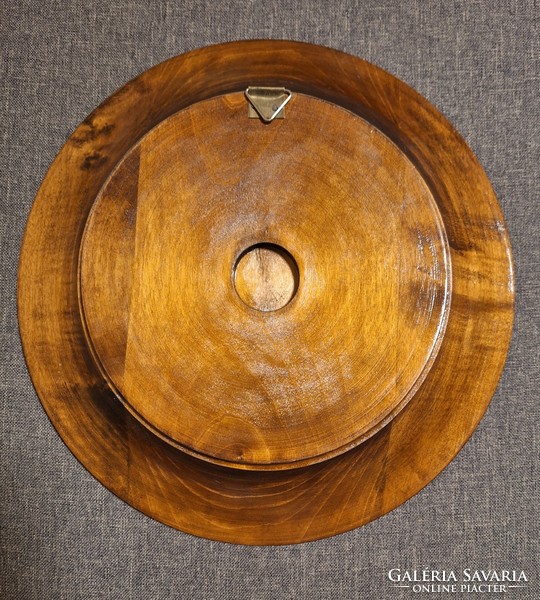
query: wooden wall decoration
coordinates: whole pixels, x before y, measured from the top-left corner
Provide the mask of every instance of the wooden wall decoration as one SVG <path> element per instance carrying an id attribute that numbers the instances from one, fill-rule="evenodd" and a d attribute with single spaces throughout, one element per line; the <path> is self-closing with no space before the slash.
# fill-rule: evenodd
<path id="1" fill-rule="evenodd" d="M 84 466 L 113 493 L 151 517 L 194 535 L 241 544 L 285 544 L 317 539 L 358 527 L 392 510 L 424 487 L 451 461 L 475 429 L 492 396 L 505 361 L 513 319 L 514 286 L 510 245 L 503 217 L 485 174 L 463 139 L 435 108 L 408 86 L 374 65 L 337 51 L 303 43 L 260 40 L 215 45 L 171 59 L 140 75 L 104 102 L 74 132 L 53 163 L 39 191 L 26 228 L 19 268 L 19 322 L 25 356 L 38 396 L 61 438 Z M 290 89 L 283 115 L 269 122 L 258 117 L 244 91 L 259 86 Z"/>

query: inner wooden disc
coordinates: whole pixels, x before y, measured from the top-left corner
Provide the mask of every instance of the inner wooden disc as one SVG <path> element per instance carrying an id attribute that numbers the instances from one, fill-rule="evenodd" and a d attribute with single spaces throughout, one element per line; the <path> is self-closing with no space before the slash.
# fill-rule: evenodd
<path id="1" fill-rule="evenodd" d="M 427 374 L 441 342 L 448 313 L 450 270 L 447 242 L 437 206 L 425 181 L 403 152 L 372 125 L 340 107 L 296 93 L 287 106 L 285 119 L 266 124 L 248 117 L 244 94 L 235 93 L 196 103 L 161 122 L 127 153 L 99 193 L 84 233 L 79 269 L 81 306 L 89 344 L 108 383 L 128 409 L 151 431 L 183 450 L 210 461 L 240 468 L 279 469 L 314 463 L 345 451 L 371 436 L 405 406 Z"/>

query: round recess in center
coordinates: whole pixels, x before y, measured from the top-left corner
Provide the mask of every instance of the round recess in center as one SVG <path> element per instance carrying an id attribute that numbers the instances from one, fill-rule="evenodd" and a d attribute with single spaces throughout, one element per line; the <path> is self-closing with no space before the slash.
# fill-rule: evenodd
<path id="1" fill-rule="evenodd" d="M 236 262 L 233 275 L 234 286 L 240 298 L 247 306 L 263 312 L 276 311 L 289 303 L 297 292 L 299 279 L 299 270 L 296 262 L 290 253 L 278 244 L 260 243 L 249 247 L 240 255 Z"/>

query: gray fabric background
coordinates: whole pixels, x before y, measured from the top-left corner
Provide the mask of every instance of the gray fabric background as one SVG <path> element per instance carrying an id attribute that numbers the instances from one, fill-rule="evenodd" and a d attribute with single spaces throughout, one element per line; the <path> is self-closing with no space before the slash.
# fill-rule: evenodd
<path id="1" fill-rule="evenodd" d="M 304 1 L 268 0 L 239 2 L 99 0 L 52 1 L 48 0 L 4 0 L 1 7 L 1 148 L 0 189 L 1 298 L 0 303 L 1 485 L 0 598 L 13 599 L 258 599 L 376 599 L 420 597 L 409 590 L 391 588 L 385 573 L 392 567 L 451 569 L 474 568 L 525 569 L 531 581 L 527 588 L 513 590 L 508 597 L 539 599 L 539 441 L 538 270 L 539 264 L 538 217 L 540 49 L 539 4 L 533 0 L 452 2 L 371 0 Z M 205 541 L 170 529 L 131 509 L 97 483 L 71 455 L 52 428 L 35 395 L 23 361 L 17 329 L 15 295 L 17 264 L 22 233 L 33 198 L 50 162 L 77 124 L 99 103 L 133 76 L 166 58 L 209 43 L 255 37 L 298 39 L 335 47 L 370 60 L 406 81 L 431 101 L 454 123 L 478 156 L 492 182 L 508 222 L 514 248 L 518 291 L 515 331 L 509 358 L 499 388 L 481 425 L 456 460 L 422 492 L 394 512 L 361 529 L 331 539 L 293 547 L 249 548 Z"/>

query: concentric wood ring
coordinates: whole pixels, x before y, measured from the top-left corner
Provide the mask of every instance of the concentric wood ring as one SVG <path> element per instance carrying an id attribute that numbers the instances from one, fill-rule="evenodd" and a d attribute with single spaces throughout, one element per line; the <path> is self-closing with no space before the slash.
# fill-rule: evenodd
<path id="1" fill-rule="evenodd" d="M 430 368 L 442 340 L 449 307 L 450 285 L 449 253 L 442 220 L 430 190 L 407 157 L 389 139 L 358 116 L 326 102 L 296 93 L 287 106 L 287 119 L 269 125 L 247 118 L 244 94 L 235 93 L 200 102 L 162 121 L 126 154 L 100 192 L 87 223 L 81 248 L 80 293 L 89 339 L 104 373 L 128 409 L 162 438 L 199 457 L 238 468 L 277 469 L 302 466 L 325 460 L 363 442 L 406 405 Z M 298 272 L 297 288 L 276 311 L 259 310 L 241 295 L 250 281 L 244 259 L 261 243 L 287 254 Z M 295 277 L 289 269 L 292 288 Z"/>
<path id="2" fill-rule="evenodd" d="M 26 359 L 38 395 L 61 437 L 77 457 L 111 491 L 150 516 L 185 531 L 213 539 L 250 544 L 294 543 L 331 535 L 366 523 L 405 501 L 435 477 L 468 439 L 489 403 L 505 359 L 511 331 L 514 292 L 510 246 L 502 216 L 488 180 L 464 141 L 428 102 L 396 78 L 362 60 L 326 48 L 293 42 L 249 41 L 209 47 L 175 58 L 147 71 L 114 94 L 80 125 L 56 158 L 38 194 L 25 233 L 19 273 L 19 321 Z M 248 263 L 235 270 L 248 249 L 261 246 L 282 248 L 298 268 L 276 306 L 251 294 Z M 248 118 L 242 91 L 249 85 L 285 86 L 293 92 L 285 119 L 267 124 Z"/>

